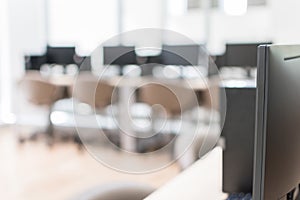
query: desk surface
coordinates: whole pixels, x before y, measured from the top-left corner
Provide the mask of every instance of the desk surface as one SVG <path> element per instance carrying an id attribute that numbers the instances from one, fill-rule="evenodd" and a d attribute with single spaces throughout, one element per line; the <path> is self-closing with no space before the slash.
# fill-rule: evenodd
<path id="1" fill-rule="evenodd" d="M 110 84 L 114 86 L 121 87 L 125 86 L 126 87 L 139 87 L 146 84 L 151 83 L 161 83 L 172 84 L 177 85 L 195 90 L 206 90 L 208 87 L 208 80 L 207 78 L 201 79 L 160 79 L 152 77 L 147 76 L 143 77 L 128 77 L 116 76 L 118 77 L 113 77 L 109 79 L 107 79 Z"/>
<path id="2" fill-rule="evenodd" d="M 195 163 L 190 167 L 177 176 L 172 180 L 157 190 L 144 200 L 171 200 L 180 200 L 184 199 L 193 200 L 219 200 L 226 199 L 226 194 L 222 193 L 222 151 L 221 147 L 216 147 L 209 153 L 203 158 Z"/>
<path id="3" fill-rule="evenodd" d="M 76 81 L 75 76 L 69 75 L 56 75 L 58 76 L 53 76 L 49 77 L 49 82 L 55 85 L 60 86 L 72 86 L 72 84 L 73 86 L 75 79 Z"/>
<path id="4" fill-rule="evenodd" d="M 206 90 L 208 87 L 208 80 L 207 78 L 201 79 L 173 79 L 175 80 L 169 79 L 171 80 L 165 79 L 159 79 L 151 77 L 131 77 L 115 76 L 117 77 L 103 78 L 103 79 L 113 86 L 118 87 L 139 87 L 146 84 L 151 83 L 162 83 L 178 85 L 184 87 L 195 90 Z M 60 86 L 72 86 L 76 80 L 76 76 L 62 75 L 58 76 L 53 76 L 49 78 L 49 81 L 53 84 Z"/>

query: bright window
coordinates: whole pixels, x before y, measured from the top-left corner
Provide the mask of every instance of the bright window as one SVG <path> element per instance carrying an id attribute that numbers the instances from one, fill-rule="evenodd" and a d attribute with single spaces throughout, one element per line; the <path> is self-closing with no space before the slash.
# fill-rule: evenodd
<path id="1" fill-rule="evenodd" d="M 79 52 L 77 53 L 85 54 L 89 54 L 101 43 L 113 36 L 117 34 L 118 19 L 117 18 L 117 0 L 49 0 L 48 8 L 48 19 L 49 43 L 54 46 L 69 45 L 77 45 Z"/>

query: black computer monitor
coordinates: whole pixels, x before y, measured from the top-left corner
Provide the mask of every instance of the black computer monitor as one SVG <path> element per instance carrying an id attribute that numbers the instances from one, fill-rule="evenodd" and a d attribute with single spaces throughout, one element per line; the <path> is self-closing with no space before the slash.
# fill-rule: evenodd
<path id="1" fill-rule="evenodd" d="M 46 56 L 47 54 L 47 63 L 52 64 L 58 64 L 65 65 L 72 64 L 76 64 L 74 60 L 75 52 L 75 47 L 52 47 L 48 46 Z"/>
<path id="2" fill-rule="evenodd" d="M 133 64 L 137 64 L 137 62 L 135 52 L 135 48 L 132 46 L 104 46 L 103 49 L 103 63 L 106 65 L 117 65 L 121 66 Z"/>
<path id="3" fill-rule="evenodd" d="M 226 55 L 225 54 L 223 55 L 219 55 L 213 56 L 214 60 L 215 63 L 218 69 L 219 69 L 227 64 L 225 64 L 226 62 Z"/>
<path id="4" fill-rule="evenodd" d="M 230 66 L 249 67 L 256 67 L 257 65 L 257 47 L 262 44 L 270 44 L 270 42 L 266 42 L 268 43 L 254 43 L 226 44 L 226 51 L 225 55 L 224 66 Z"/>
<path id="5" fill-rule="evenodd" d="M 161 60 L 163 65 L 179 65 L 183 66 L 198 65 L 199 61 L 200 45 L 163 45 L 161 55 Z"/>
<path id="6" fill-rule="evenodd" d="M 83 71 L 91 71 L 92 69 L 91 57 L 89 56 L 83 57 L 79 57 L 77 55 L 75 61 L 78 66 L 79 66 L 79 70 L 82 72 Z"/>
<path id="7" fill-rule="evenodd" d="M 255 200 L 293 199 L 290 192 L 300 184 L 300 45 L 265 45 L 259 47 L 258 52 L 257 108 L 256 121 L 255 157 L 254 172 L 254 186 L 253 196 Z"/>
<path id="8" fill-rule="evenodd" d="M 32 55 L 30 56 L 25 56 L 25 69 L 28 70 L 40 70 L 41 66 L 42 65 L 46 63 L 47 63 L 47 56 L 45 55 Z"/>
<path id="9" fill-rule="evenodd" d="M 234 81 L 225 81 L 221 87 L 225 90 L 227 96 L 221 95 L 220 103 L 221 119 L 223 127 L 221 135 L 225 140 L 225 147 L 223 153 L 223 191 L 227 193 L 251 193 L 252 191 L 254 146 L 255 124 L 255 114 L 256 92 L 256 84 L 254 80 L 248 81 L 242 80 Z"/>

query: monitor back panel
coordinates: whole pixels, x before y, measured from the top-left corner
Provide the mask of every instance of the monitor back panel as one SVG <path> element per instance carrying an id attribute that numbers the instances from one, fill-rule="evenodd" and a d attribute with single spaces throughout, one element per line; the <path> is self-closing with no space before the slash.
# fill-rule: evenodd
<path id="1" fill-rule="evenodd" d="M 169 45 L 163 45 L 161 56 L 162 63 L 160 64 L 167 65 L 180 65 L 184 66 L 197 65 L 199 64 L 199 61 L 200 45 L 173 45 L 175 46 Z"/>
<path id="2" fill-rule="evenodd" d="M 226 95 L 226 102 L 227 106 L 226 110 L 221 108 L 223 111 L 220 113 L 222 114 L 221 119 L 225 120 L 221 135 L 225 138 L 225 148 L 223 152 L 223 191 L 229 193 L 238 193 L 243 192 L 245 193 L 252 192 L 253 166 L 254 144 L 255 120 L 256 86 L 251 87 L 240 87 L 236 88 L 232 87 L 225 87 Z M 221 101 L 225 101 L 222 98 Z"/>
<path id="3" fill-rule="evenodd" d="M 135 52 L 135 48 L 132 46 L 106 46 L 104 47 L 103 48 L 103 60 L 104 64 L 109 65 L 117 65 L 122 66 L 132 64 L 137 64 L 136 56 Z"/>
<path id="4" fill-rule="evenodd" d="M 25 56 L 25 69 L 28 70 L 40 70 L 41 66 L 42 65 L 46 63 L 47 63 L 47 59 L 46 55 L 41 55 L 39 56 Z"/>
<path id="5" fill-rule="evenodd" d="M 270 44 L 270 42 L 265 42 L 267 43 L 257 43 L 231 44 L 227 44 L 226 47 L 225 66 L 237 66 L 252 67 L 256 67 L 257 65 L 257 49 L 260 44 Z"/>
<path id="6" fill-rule="evenodd" d="M 259 69 L 258 90 L 258 105 L 261 109 L 257 109 L 257 126 L 255 154 L 255 170 L 254 199 L 261 200 L 286 199 L 286 194 L 296 187 L 300 182 L 300 66 L 300 45 L 271 45 L 273 46 L 260 47 Z"/>
<path id="7" fill-rule="evenodd" d="M 69 64 L 75 64 L 74 57 L 76 53 L 75 52 L 75 47 L 47 47 L 47 63 L 56 64 L 66 65 Z"/>

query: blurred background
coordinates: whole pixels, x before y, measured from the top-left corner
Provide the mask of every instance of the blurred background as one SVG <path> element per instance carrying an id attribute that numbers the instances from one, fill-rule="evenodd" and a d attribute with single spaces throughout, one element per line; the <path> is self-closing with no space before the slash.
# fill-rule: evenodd
<path id="1" fill-rule="evenodd" d="M 206 128 L 212 121 L 216 128 L 211 130 L 211 143 L 208 148 L 216 143 L 222 127 L 222 120 L 219 112 L 222 99 L 200 81 L 207 80 L 211 88 L 216 78 L 226 80 L 225 86 L 252 87 L 256 78 L 256 49 L 259 44 L 274 43 L 299 43 L 300 27 L 298 25 L 300 2 L 296 0 L 111 0 L 0 0 L 0 153 L 3 163 L 0 167 L 0 194 L 5 199 L 70 199 L 74 198 L 93 199 L 87 195 L 107 187 L 116 187 L 121 182 L 130 187 L 140 189 L 143 198 L 175 176 L 200 157 L 199 152 L 203 139 L 203 135 L 197 136 L 197 142 L 179 161 L 169 165 L 182 151 L 182 147 L 190 137 L 185 137 L 185 132 L 194 132 L 196 121 Z M 107 156 L 99 158 L 112 165 L 119 166 L 120 152 L 103 149 L 108 142 L 104 141 L 99 151 L 99 143 L 90 144 L 99 128 L 104 132 L 110 142 L 117 147 L 122 147 L 135 152 L 152 152 L 172 142 L 169 148 L 162 154 L 144 159 L 128 158 L 135 160 L 126 162 L 122 169 L 147 171 L 157 171 L 142 175 L 125 174 L 105 167 L 85 151 L 82 143 L 89 143 L 93 153 L 100 151 Z M 128 124 L 127 116 L 120 110 L 132 92 L 136 92 L 130 112 L 134 119 L 135 126 L 125 127 L 125 131 L 146 135 L 148 139 L 131 140 L 120 136 L 118 127 Z M 179 108 L 170 91 L 170 87 L 189 99 L 196 99 L 197 103 L 190 101 L 184 102 L 185 108 Z M 154 79 L 171 86 L 166 89 L 154 85 L 138 88 L 143 82 L 148 84 Z M 121 33 L 150 28 L 167 31 L 141 32 L 136 36 Z M 179 127 L 178 116 L 184 116 L 184 125 Z M 99 98 L 90 102 L 97 94 L 90 94 L 100 88 Z M 106 78 L 100 86 L 97 78 L 101 75 Z M 117 100 L 113 99 L 113 89 L 117 87 Z M 184 89 L 176 87 L 191 84 L 192 88 Z M 93 108 L 97 110 L 96 117 L 91 117 Z M 118 117 L 118 123 L 111 117 L 115 113 Z M 90 136 L 78 138 L 77 131 L 81 134 Z M 127 90 L 118 86 L 121 84 L 128 85 Z M 154 108 L 156 104 L 162 105 L 163 109 Z M 129 77 L 134 82 L 133 87 L 128 82 Z M 76 89 L 74 82 L 78 76 Z M 149 121 L 149 116 L 156 120 Z M 163 170 L 156 170 L 164 165 Z"/>
<path id="2" fill-rule="evenodd" d="M 284 2 L 277 0 L 244 0 L 238 3 L 232 0 L 219 0 L 207 1 L 203 0 L 149 1 L 126 0 L 120 1 L 115 0 L 109 1 L 90 0 L 86 1 L 50 0 L 46 1 L 36 0 L 19 1 L 15 0 L 9 1 L 1 0 L 1 48 L 0 52 L 1 64 L 1 98 L 0 102 L 1 108 L 1 122 L 11 121 L 12 115 L 15 111 L 16 94 L 12 92 L 16 85 L 16 80 L 23 76 L 25 70 L 24 55 L 41 55 L 45 53 L 47 45 L 52 46 L 75 46 L 77 55 L 84 56 L 89 55 L 98 45 L 110 38 L 122 32 L 142 28 L 156 28 L 169 29 L 184 35 L 200 44 L 207 43 L 207 47 L 213 55 L 222 54 L 225 50 L 225 43 L 277 42 L 275 43 L 297 42 L 298 36 L 298 27 L 295 21 L 298 17 L 298 2 L 294 0 Z M 167 42 L 180 45 L 181 41 L 171 41 Z"/>

